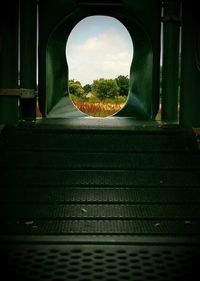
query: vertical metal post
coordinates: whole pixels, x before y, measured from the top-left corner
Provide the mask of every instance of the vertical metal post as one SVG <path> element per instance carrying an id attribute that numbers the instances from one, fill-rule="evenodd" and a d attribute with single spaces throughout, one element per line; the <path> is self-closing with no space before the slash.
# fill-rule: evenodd
<path id="1" fill-rule="evenodd" d="M 1 32 L 0 37 L 0 89 L 18 89 L 18 31 L 19 7 L 19 3 L 17 0 L 15 1 L 8 0 L 1 6 L 0 29 Z M 5 94 L 1 91 L 0 98 L 0 122 L 9 125 L 13 125 L 17 123 L 19 118 L 19 96 L 15 95 Z"/>
<path id="2" fill-rule="evenodd" d="M 36 40 L 37 36 L 36 34 L 37 30 L 37 0 L 20 0 L 20 87 L 27 89 L 36 90 L 36 50 L 37 44 Z M 22 97 L 21 102 L 22 118 L 35 118 L 36 112 L 36 98 L 34 95 L 31 97 Z"/>
<path id="3" fill-rule="evenodd" d="M 178 89 L 179 67 L 179 46 L 180 24 L 180 1 L 175 1 L 165 0 L 164 3 L 163 31 L 163 58 L 162 63 L 163 61 L 162 72 L 162 120 L 168 122 L 173 122 L 177 121 L 178 117 Z"/>
<path id="4" fill-rule="evenodd" d="M 180 107 L 180 121 L 181 125 L 185 126 L 194 127 L 200 127 L 200 28 L 200 14 L 198 4 L 198 2 L 192 1 L 183 1 L 183 14 L 182 37 L 182 52 L 181 61 L 182 59 L 181 68 L 181 72 Z"/>

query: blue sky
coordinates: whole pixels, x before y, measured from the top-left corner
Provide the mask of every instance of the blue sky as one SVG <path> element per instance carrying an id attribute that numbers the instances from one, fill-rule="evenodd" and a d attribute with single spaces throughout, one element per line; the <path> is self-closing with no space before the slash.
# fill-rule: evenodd
<path id="1" fill-rule="evenodd" d="M 91 84 L 95 79 L 104 78 L 115 78 L 119 75 L 129 75 L 131 62 L 133 57 L 133 45 L 129 34 L 127 30 L 121 22 L 111 17 L 105 16 L 93 16 L 85 18 L 76 25 L 69 36 L 66 47 L 66 55 L 69 68 L 69 79 L 79 80 L 84 85 L 88 83 Z"/>

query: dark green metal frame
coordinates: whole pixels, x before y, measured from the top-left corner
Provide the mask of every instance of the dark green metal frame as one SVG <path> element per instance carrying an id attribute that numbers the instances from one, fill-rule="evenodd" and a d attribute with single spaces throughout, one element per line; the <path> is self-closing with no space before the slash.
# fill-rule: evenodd
<path id="1" fill-rule="evenodd" d="M 65 49 L 68 36 L 75 25 L 85 17 L 95 15 L 106 15 L 115 17 L 123 23 L 130 33 L 134 46 L 134 56 L 130 71 L 130 91 L 127 105 L 116 115 L 122 117 L 127 116 L 145 120 L 154 119 L 158 111 L 160 102 L 159 79 L 160 57 L 160 26 L 163 19 L 163 69 L 161 89 L 162 105 L 162 120 L 170 123 L 175 122 L 185 126 L 200 127 L 200 113 L 199 109 L 200 99 L 199 91 L 200 87 L 199 46 L 200 39 L 198 6 L 190 1 L 170 0 L 161 1 L 157 0 L 125 1 L 83 1 L 61 0 L 56 2 L 52 0 L 48 1 L 25 0 L 13 1 L 9 0 L 2 8 L 2 16 L 0 20 L 1 35 L 0 56 L 0 89 L 18 89 L 23 88 L 36 90 L 37 16 L 37 4 L 39 6 L 39 104 L 43 117 L 50 116 L 54 109 L 61 101 L 61 107 L 57 106 L 62 118 L 62 107 L 66 110 L 64 117 L 82 116 L 69 101 L 68 94 L 68 67 L 65 55 Z M 36 112 L 36 97 L 21 99 L 20 96 L 0 94 L 0 123 L 11 125 L 17 124 L 20 119 L 35 118 Z M 180 76 L 180 112 L 178 92 L 179 74 Z M 161 10 L 162 6 L 165 16 L 161 19 Z M 18 77 L 20 68 L 20 84 Z"/>
<path id="2" fill-rule="evenodd" d="M 68 95 L 68 66 L 65 57 L 65 52 L 67 39 L 71 31 L 76 24 L 85 17 L 95 15 L 105 15 L 114 17 L 121 21 L 128 30 L 133 41 L 134 47 L 134 57 L 130 71 L 130 91 L 127 104 L 124 109 L 120 112 L 119 116 L 134 116 L 144 119 L 154 118 L 158 110 L 159 102 L 159 78 L 160 42 L 160 1 L 157 0 L 151 1 L 144 0 L 136 2 L 126 1 L 118 5 L 108 4 L 95 5 L 96 0 L 85 4 L 80 1 L 75 2 L 73 1 L 59 1 L 55 11 L 54 1 L 40 1 L 40 18 L 41 20 L 40 31 L 40 107 L 44 116 L 48 115 L 56 104 L 66 95 Z M 71 103 L 67 111 L 76 110 Z M 148 13 L 151 9 L 152 14 Z M 48 3 L 48 10 L 46 8 Z M 155 19 L 153 22 L 152 17 Z"/>

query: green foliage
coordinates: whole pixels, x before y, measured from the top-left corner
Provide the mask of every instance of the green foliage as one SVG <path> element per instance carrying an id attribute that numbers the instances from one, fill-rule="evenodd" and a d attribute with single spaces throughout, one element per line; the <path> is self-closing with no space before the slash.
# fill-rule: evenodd
<path id="1" fill-rule="evenodd" d="M 108 79 L 100 78 L 101 79 L 94 80 L 92 86 L 92 91 L 94 95 L 102 101 L 106 99 L 113 99 L 119 95 L 119 88 L 117 84 L 116 80 L 112 79 Z"/>
<path id="2" fill-rule="evenodd" d="M 69 80 L 68 86 L 69 90 L 69 93 L 77 97 L 84 97 L 84 90 L 80 82 L 78 81 L 73 80 Z"/>
<path id="3" fill-rule="evenodd" d="M 83 86 L 84 92 L 87 93 L 91 92 L 92 90 L 92 86 L 89 84 L 87 84 Z"/>
<path id="4" fill-rule="evenodd" d="M 92 96 L 88 98 L 87 99 L 88 102 L 93 103 L 99 103 L 100 101 L 98 97 L 93 95 L 94 96 Z"/>
<path id="5" fill-rule="evenodd" d="M 115 98 L 115 103 L 117 104 L 120 103 L 118 104 L 125 103 L 127 99 L 127 97 L 125 96 L 121 96 L 121 95 Z"/>
<path id="6" fill-rule="evenodd" d="M 119 88 L 119 94 L 122 96 L 128 96 L 129 86 L 129 80 L 128 76 L 125 76 L 121 75 L 119 76 L 115 79 Z"/>
<path id="7" fill-rule="evenodd" d="M 79 101 L 84 102 L 85 100 L 85 98 L 83 97 L 77 97 L 76 95 L 70 94 L 70 96 L 73 102 L 78 102 Z"/>
<path id="8" fill-rule="evenodd" d="M 79 81 L 72 79 L 74 80 L 69 80 L 69 92 L 71 97 L 73 101 L 77 102 L 78 101 L 94 103 L 105 102 L 103 103 L 118 104 L 124 103 L 126 102 L 126 98 L 128 94 L 129 84 L 129 80 L 127 76 L 120 75 L 115 79 L 106 79 L 102 78 L 100 79 L 94 80 L 92 85 L 88 84 L 82 87 L 81 83 Z"/>

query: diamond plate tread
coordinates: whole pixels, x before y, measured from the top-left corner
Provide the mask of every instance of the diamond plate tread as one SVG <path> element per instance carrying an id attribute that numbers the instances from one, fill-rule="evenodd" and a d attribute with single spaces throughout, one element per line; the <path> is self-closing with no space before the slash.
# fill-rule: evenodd
<path id="1" fill-rule="evenodd" d="M 189 171 L 184 171 L 168 170 L 161 171 L 159 170 L 156 171 L 136 170 L 81 170 L 41 169 L 43 170 L 35 169 L 29 170 L 21 169 L 5 170 L 1 169 L 0 176 L 2 183 L 3 181 L 3 186 L 8 186 L 15 185 L 16 187 L 29 185 L 32 186 L 36 185 L 51 186 L 55 185 L 60 186 L 97 186 L 101 187 L 106 186 L 135 186 L 140 185 L 153 186 L 151 185 L 165 186 L 169 185 L 174 186 L 180 185 L 185 186 L 199 186 L 200 180 L 200 174 L 199 170 Z"/>
<path id="2" fill-rule="evenodd" d="M 180 220 L 184 219 L 189 224 L 191 219 L 193 220 L 200 219 L 200 210 L 199 205 L 161 205 L 157 204 L 153 205 L 115 204 L 61 204 L 57 205 L 53 204 L 49 205 L 45 204 L 31 204 L 33 205 L 27 204 L 22 203 L 20 204 L 9 204 L 1 206 L 0 220 L 15 219 L 26 219 L 30 221 L 36 219 L 70 219 L 74 218 L 81 219 L 131 219 L 135 220 L 142 219 L 161 219 Z"/>
<path id="3" fill-rule="evenodd" d="M 146 204 L 150 203 L 171 204 L 200 204 L 200 188 L 188 187 L 186 188 L 181 186 L 177 187 L 156 187 L 154 188 L 150 187 L 120 188 L 116 187 L 110 188 L 111 187 L 103 188 L 82 188 L 78 187 L 74 188 L 63 188 L 57 187 L 47 188 L 35 187 L 29 186 L 16 188 L 15 186 L 12 188 L 0 188 L 0 200 L 1 204 L 16 203 L 20 204 L 24 202 L 31 203 L 70 203 L 126 203 Z"/>
<path id="4" fill-rule="evenodd" d="M 167 169 L 174 169 L 181 170 L 185 169 L 190 170 L 200 169 L 200 153 L 155 153 L 135 153 L 131 152 L 127 153 L 119 152 L 83 152 L 53 151 L 37 151 L 33 153 L 32 151 L 11 151 L 5 150 L 1 152 L 0 165 L 7 169 L 16 167 L 25 169 L 30 168 L 35 169 L 39 168 L 72 169 L 142 169 L 158 170 Z"/>
<path id="5" fill-rule="evenodd" d="M 75 220 L 77 219 L 69 220 L 41 220 L 37 219 L 33 221 L 15 220 L 11 220 L 9 219 L 5 221 L 1 221 L 1 235 L 12 234 L 12 235 L 19 234 L 21 235 L 26 234 L 55 234 L 53 235 L 60 234 L 74 234 L 72 235 L 83 234 L 89 235 L 92 234 L 100 234 L 137 235 L 178 235 L 182 236 L 189 235 L 200 235 L 200 226 L 199 221 L 195 221 L 195 220 L 188 224 L 185 220 L 180 221 L 178 220 L 145 220 L 111 220 L 113 219 L 105 220 Z"/>

